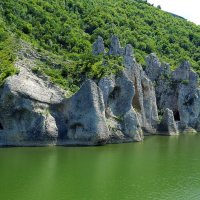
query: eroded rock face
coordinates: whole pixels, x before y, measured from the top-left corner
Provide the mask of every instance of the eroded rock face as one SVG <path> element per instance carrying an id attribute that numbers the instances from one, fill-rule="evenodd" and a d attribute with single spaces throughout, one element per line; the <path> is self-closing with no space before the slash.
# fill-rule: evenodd
<path id="1" fill-rule="evenodd" d="M 188 61 L 184 61 L 175 71 L 171 72 L 169 65 L 163 64 L 159 65 L 161 69 L 159 69 L 159 73 L 156 72 L 157 75 L 153 77 L 155 84 L 156 96 L 159 110 L 164 110 L 168 108 L 172 111 L 176 122 L 179 124 L 179 132 L 185 132 L 188 130 L 199 130 L 199 113 L 200 102 L 199 98 L 198 75 L 193 71 L 192 71 L 190 63 Z M 148 76 L 152 78 L 152 73 L 150 72 L 153 68 L 158 69 L 158 62 L 153 63 L 150 67 L 147 62 L 147 67 L 146 71 Z M 154 59 L 157 60 L 159 59 Z"/>
<path id="2" fill-rule="evenodd" d="M 130 86 L 129 86 L 123 82 L 124 78 L 118 77 L 107 79 L 102 79 L 99 84 L 99 86 L 102 90 L 104 95 L 104 100 L 109 100 L 104 102 L 107 106 L 107 110 L 109 110 L 110 115 L 119 116 L 121 115 L 121 105 L 125 106 L 123 109 L 127 108 L 127 110 L 132 110 L 135 112 L 131 115 L 131 119 L 135 118 L 135 122 L 132 122 L 132 124 L 137 124 L 135 130 L 133 127 L 134 132 L 140 134 L 135 134 L 141 136 L 137 138 L 142 138 L 141 130 L 143 130 L 145 134 L 149 134 L 156 133 L 156 130 L 158 122 L 158 115 L 156 102 L 155 91 L 152 83 L 149 79 L 145 74 L 140 65 L 138 65 L 133 55 L 133 51 L 132 47 L 129 43 L 125 48 L 124 53 L 124 62 L 125 68 L 123 73 L 123 77 L 124 77 L 131 82 Z M 119 136 L 122 136 L 124 132 L 122 124 L 114 122 L 114 127 L 119 127 L 115 129 Z M 115 50 L 112 55 L 121 55 L 117 54 Z M 117 47 L 114 49 L 119 49 L 119 45 L 114 45 Z M 111 99 L 108 98 L 113 96 L 117 98 Z M 132 90 L 133 87 L 135 92 L 131 92 L 130 89 Z M 127 102 L 123 102 L 128 99 L 130 100 Z M 110 95 L 107 93 L 111 92 Z M 109 122 L 111 121 L 109 118 Z M 118 39 L 115 40 L 118 41 Z"/>
<path id="3" fill-rule="evenodd" d="M 105 120 L 105 111 L 102 92 L 93 81 L 86 81 L 81 88 L 80 91 L 70 98 L 66 99 L 60 90 L 49 83 L 39 78 L 30 72 L 22 69 L 22 72 L 17 75 L 9 77 L 1 90 L 0 105 L 0 145 L 33 146 L 54 144 L 79 145 L 96 145 L 105 143 L 108 139 L 108 129 Z"/>
<path id="4" fill-rule="evenodd" d="M 178 89 L 179 87 L 177 82 L 173 81 L 172 80 L 172 73 L 170 69 L 170 66 L 166 63 L 160 63 L 158 58 L 157 58 L 156 54 L 150 54 L 146 59 L 146 66 L 145 71 L 148 77 L 149 78 L 154 82 L 156 95 L 157 104 L 159 111 L 163 111 L 167 108 L 168 108 L 175 112 L 178 110 L 178 103 L 177 105 L 178 99 Z"/>
<path id="5" fill-rule="evenodd" d="M 145 117 L 144 126 L 146 123 L 146 127 L 145 125 L 147 132 L 148 130 L 151 132 L 155 132 L 157 127 L 158 121 L 158 114 L 156 101 L 155 90 L 153 84 L 148 78 L 145 74 L 142 74 L 141 79 L 143 94 L 143 99 L 144 113 Z"/>
<path id="6" fill-rule="evenodd" d="M 180 89 L 178 99 L 178 105 L 180 117 L 181 124 L 182 124 L 181 128 L 184 129 L 190 127 L 199 131 L 199 127 L 200 111 L 200 89 L 198 88 L 194 89 L 194 88 L 189 86 L 189 84 L 187 85 L 182 84 L 180 87 Z"/>
<path id="7" fill-rule="evenodd" d="M 151 81 L 155 81 L 160 75 L 162 70 L 161 65 L 161 64 L 158 59 L 156 55 L 157 54 L 152 53 L 146 57 L 146 67 L 145 71 L 148 75 L 148 76 Z"/>
<path id="8" fill-rule="evenodd" d="M 112 91 L 109 95 L 108 101 L 108 105 L 111 109 L 113 114 L 119 116 L 125 113 L 131 109 L 132 107 L 132 99 L 135 93 L 133 84 L 128 78 L 125 73 L 122 72 L 119 76 L 116 76 L 115 81 L 115 85 Z"/>
<path id="9" fill-rule="evenodd" d="M 107 106 L 108 100 L 110 94 L 113 90 L 115 86 L 115 76 L 113 76 L 109 78 L 107 77 L 103 78 L 99 81 L 98 85 L 102 91 L 103 95 L 104 102 L 105 106 Z"/>
<path id="10" fill-rule="evenodd" d="M 64 95 L 60 90 L 51 84 L 42 80 L 27 70 L 25 69 L 21 69 L 21 72 L 17 75 L 8 78 L 5 83 L 0 92 L 0 122 L 2 127 L 0 137 L 0 141 L 1 145 L 34 145 L 55 144 L 57 140 L 58 134 L 58 130 L 54 119 L 51 114 L 50 105 L 56 104 L 62 101 Z"/>
<path id="11" fill-rule="evenodd" d="M 149 134 L 156 133 L 156 127 L 158 123 L 158 116 L 156 100 L 155 91 L 152 82 L 146 75 L 142 68 L 136 61 L 134 57 L 131 53 L 133 52 L 131 45 L 127 45 L 125 49 L 124 62 L 125 68 L 125 72 L 129 78 L 134 84 L 135 90 L 135 94 L 133 98 L 132 104 L 133 108 L 137 111 L 141 124 L 141 126 L 145 134 Z"/>
<path id="12" fill-rule="evenodd" d="M 179 131 L 178 133 L 178 129 L 176 123 L 174 119 L 173 111 L 171 111 L 171 110 L 167 108 L 167 110 L 166 108 L 161 122 L 159 125 L 159 126 L 158 130 L 162 133 L 160 134 L 167 135 L 178 135 Z"/>
<path id="13" fill-rule="evenodd" d="M 143 134 L 139 120 L 138 115 L 135 111 L 132 106 L 132 101 L 135 94 L 135 90 L 132 81 L 130 81 L 125 72 L 123 72 L 117 76 L 109 78 L 100 80 L 99 86 L 103 92 L 104 96 L 104 103 L 106 106 L 106 122 L 107 122 L 110 134 L 110 142 L 117 142 L 140 141 L 143 139 Z"/>
<path id="14" fill-rule="evenodd" d="M 108 134 L 108 129 L 106 124 L 105 115 L 105 109 L 102 92 L 96 84 L 92 80 L 87 80 L 82 86 L 80 90 L 76 94 L 66 101 L 65 105 L 64 113 L 66 118 L 67 130 L 67 139 L 80 144 L 87 145 L 91 145 L 102 144 L 107 142 L 109 133 Z"/>
<path id="15" fill-rule="evenodd" d="M 190 67 L 191 67 L 189 62 L 188 61 L 184 61 L 180 66 L 180 67 L 175 70 L 172 74 L 172 79 L 175 81 L 180 81 L 178 82 L 185 80 L 189 80 Z"/>

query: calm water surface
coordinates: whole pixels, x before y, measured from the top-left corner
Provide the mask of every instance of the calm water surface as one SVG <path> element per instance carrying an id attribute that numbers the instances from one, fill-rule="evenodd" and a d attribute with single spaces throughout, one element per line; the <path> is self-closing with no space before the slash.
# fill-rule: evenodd
<path id="1" fill-rule="evenodd" d="M 147 137 L 143 143 L 136 143 L 113 145 L 109 145 L 101 147 L 54 147 L 32 148 L 0 148 L 0 200 L 130 200 L 134 199 L 139 200 L 200 200 L 200 136 L 161 137 L 155 136 L 153 137 Z"/>

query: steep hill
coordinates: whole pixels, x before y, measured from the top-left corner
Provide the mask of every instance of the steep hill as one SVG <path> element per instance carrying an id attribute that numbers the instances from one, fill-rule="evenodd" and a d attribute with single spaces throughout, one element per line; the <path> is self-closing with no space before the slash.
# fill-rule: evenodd
<path id="1" fill-rule="evenodd" d="M 92 44 L 99 34 L 105 39 L 105 45 L 108 46 L 110 42 L 110 37 L 113 33 L 118 36 L 123 45 L 129 42 L 134 48 L 136 59 L 145 67 L 144 57 L 148 54 L 155 51 L 161 60 L 171 63 L 172 69 L 177 67 L 181 60 L 186 59 L 190 61 L 194 69 L 200 74 L 200 27 L 183 19 L 175 17 L 169 13 L 164 12 L 143 1 L 125 0 L 127 1 L 117 0 L 53 0 L 0 0 L 1 25 L 0 34 L 0 57 L 1 59 L 0 68 L 4 75 L 1 75 L 0 80 L 16 72 L 11 65 L 14 59 L 14 53 L 16 42 L 20 38 L 32 44 L 44 57 L 41 62 L 38 62 L 38 67 L 33 70 L 42 72 L 47 74 L 51 77 L 53 81 L 70 90 L 76 91 L 83 78 L 87 77 L 94 78 L 98 78 L 106 74 L 120 70 L 121 60 L 115 60 L 115 58 L 107 58 L 108 64 L 111 68 L 107 69 L 100 66 L 102 57 L 95 58 L 91 56 L 91 50 Z M 113 64 L 117 65 L 117 70 L 112 68 Z M 9 65 L 9 70 L 4 67 Z"/>

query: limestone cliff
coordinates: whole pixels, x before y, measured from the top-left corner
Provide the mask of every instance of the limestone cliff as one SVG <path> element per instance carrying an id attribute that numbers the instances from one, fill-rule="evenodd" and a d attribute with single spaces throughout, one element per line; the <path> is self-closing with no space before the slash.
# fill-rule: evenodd
<path id="1" fill-rule="evenodd" d="M 192 69 L 188 61 L 184 61 L 175 71 L 171 71 L 168 64 L 164 63 L 160 63 L 158 59 L 155 54 L 150 54 L 146 59 L 147 66 L 145 71 L 149 78 L 155 83 L 156 96 L 158 108 L 163 115 L 163 110 L 170 109 L 173 113 L 174 118 L 181 134 L 181 132 L 199 131 L 200 107 L 200 92 L 199 94 L 200 89 L 198 83 L 198 76 Z"/>
<path id="2" fill-rule="evenodd" d="M 181 64 L 179 68 L 172 72 L 168 64 L 164 63 L 160 63 L 155 54 L 150 54 L 146 59 L 146 67 L 145 72 L 135 59 L 132 47 L 128 44 L 125 48 L 121 47 L 118 37 L 112 36 L 111 43 L 108 53 L 105 49 L 103 38 L 98 37 L 93 46 L 93 55 L 101 54 L 106 55 L 122 56 L 124 61 L 124 70 L 117 74 L 105 77 L 97 81 L 89 80 L 85 80 L 80 90 L 71 97 L 67 98 L 64 91 L 51 83 L 47 77 L 34 74 L 31 69 L 34 65 L 34 58 L 40 55 L 33 52 L 29 55 L 23 54 L 22 58 L 16 62 L 16 66 L 19 70 L 18 74 L 8 78 L 0 89 L 0 145 L 4 146 L 8 145 L 21 146 L 58 145 L 97 145 L 109 143 L 117 143 L 135 141 L 142 141 L 145 135 L 155 134 L 174 135 L 184 132 L 200 130 L 200 90 L 198 86 L 198 77 L 196 73 L 192 71 L 190 64 L 186 61 Z M 162 118 L 160 121 L 158 111 Z"/>

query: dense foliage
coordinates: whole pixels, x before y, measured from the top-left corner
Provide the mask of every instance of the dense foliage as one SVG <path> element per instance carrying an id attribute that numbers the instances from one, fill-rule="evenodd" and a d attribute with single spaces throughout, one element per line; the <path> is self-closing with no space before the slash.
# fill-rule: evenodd
<path id="1" fill-rule="evenodd" d="M 13 64 L 15 57 L 15 52 L 17 48 L 17 44 L 16 40 L 18 40 L 6 30 L 4 22 L 0 20 L 0 85 L 2 85 L 5 79 L 6 78 L 11 75 L 15 74 L 17 72 L 16 68 L 14 68 Z"/>
<path id="2" fill-rule="evenodd" d="M 81 78 L 81 75 L 92 77 L 97 77 L 107 73 L 102 72 L 104 69 L 96 65 L 93 57 L 89 59 L 92 44 L 99 34 L 105 39 L 105 43 L 108 48 L 111 34 L 118 35 L 123 46 L 128 42 L 134 47 L 136 59 L 144 66 L 145 64 L 144 59 L 147 54 L 154 52 L 164 61 L 169 62 L 173 68 L 177 66 L 182 59 L 186 59 L 190 61 L 196 71 L 200 74 L 200 27 L 192 23 L 164 12 L 143 1 L 137 0 L 70 0 L 0 0 L 0 10 L 7 27 L 19 37 L 31 43 L 42 51 L 45 50 L 51 53 L 51 55 L 59 56 L 60 62 L 60 68 L 37 67 L 53 77 L 54 81 L 58 82 L 62 82 L 61 85 L 68 84 L 76 86 Z M 71 59 L 74 62 L 66 62 Z M 74 83 L 70 84 L 70 79 Z M 88 64 L 88 61 L 93 64 Z"/>

